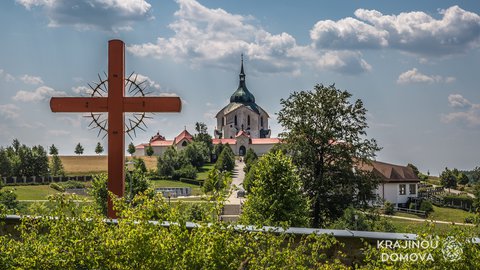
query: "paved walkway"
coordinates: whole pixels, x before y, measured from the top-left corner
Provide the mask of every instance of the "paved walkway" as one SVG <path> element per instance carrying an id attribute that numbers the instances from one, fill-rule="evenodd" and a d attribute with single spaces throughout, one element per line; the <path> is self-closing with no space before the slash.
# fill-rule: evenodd
<path id="1" fill-rule="evenodd" d="M 447 221 L 431 220 L 427 219 L 415 218 L 406 217 L 387 215 L 381 214 L 380 216 L 398 219 L 408 220 L 413 221 L 424 222 L 426 221 L 436 223 L 444 224 L 448 224 L 453 225 L 451 224 L 466 226 L 476 226 L 473 224 L 467 223 L 463 223 Z"/>
<path id="2" fill-rule="evenodd" d="M 243 182 L 245 175 L 244 170 L 243 170 L 245 165 L 244 162 L 239 162 L 241 161 L 237 160 L 235 162 L 235 167 L 232 176 L 231 193 L 229 197 L 226 202 L 226 204 L 232 204 L 239 205 L 243 202 L 244 198 L 237 198 L 237 192 L 239 189 L 243 190 Z"/>

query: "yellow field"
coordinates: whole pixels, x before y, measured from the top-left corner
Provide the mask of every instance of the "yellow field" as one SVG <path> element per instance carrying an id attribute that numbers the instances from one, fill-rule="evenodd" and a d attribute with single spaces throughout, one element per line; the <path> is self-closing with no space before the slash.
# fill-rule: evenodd
<path id="1" fill-rule="evenodd" d="M 59 156 L 64 167 L 66 175 L 87 175 L 105 172 L 107 171 L 107 166 L 108 162 L 107 160 L 107 156 L 103 155 L 95 156 L 85 156 L 82 155 L 78 156 Z M 153 156 L 151 157 L 145 156 L 141 157 L 145 162 L 148 169 L 156 169 L 157 161 L 157 157 Z M 131 159 L 130 156 L 126 158 Z"/>

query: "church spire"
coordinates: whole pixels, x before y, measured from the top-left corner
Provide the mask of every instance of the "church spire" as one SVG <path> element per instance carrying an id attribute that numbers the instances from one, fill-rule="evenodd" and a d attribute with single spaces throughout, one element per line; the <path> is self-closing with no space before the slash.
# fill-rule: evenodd
<path id="1" fill-rule="evenodd" d="M 246 76 L 244 71 L 243 60 L 243 54 L 241 54 L 241 68 L 239 76 L 239 84 L 238 89 L 234 92 L 230 98 L 230 102 L 243 103 L 255 103 L 255 97 L 249 91 L 246 86 L 245 78 Z"/>
<path id="2" fill-rule="evenodd" d="M 242 84 L 242 82 L 245 82 L 245 78 L 246 76 L 244 72 L 243 59 L 243 52 L 241 55 L 241 70 L 239 76 L 240 80 L 240 84 Z"/>

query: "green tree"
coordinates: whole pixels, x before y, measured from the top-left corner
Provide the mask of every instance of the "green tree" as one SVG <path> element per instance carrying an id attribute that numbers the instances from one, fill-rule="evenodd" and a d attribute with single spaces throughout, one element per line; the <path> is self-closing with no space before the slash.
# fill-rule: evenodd
<path id="1" fill-rule="evenodd" d="M 174 147 L 170 147 L 164 152 L 163 156 L 159 156 L 157 160 L 157 171 L 160 177 L 169 178 L 177 180 L 180 178 L 188 178 L 195 179 L 196 177 L 197 171 L 186 157 L 183 151 L 179 151 Z"/>
<path id="2" fill-rule="evenodd" d="M 213 148 L 212 137 L 208 132 L 206 124 L 202 122 L 196 122 L 195 125 L 195 129 L 197 133 L 194 136 L 193 140 L 197 142 L 202 142 L 207 146 L 208 152 L 208 160 L 210 160 L 210 155 L 212 154 Z"/>
<path id="3" fill-rule="evenodd" d="M 410 167 L 413 171 L 415 175 L 419 176 L 420 174 L 420 172 L 416 166 L 410 163 L 409 164 L 408 162 L 407 167 Z"/>
<path id="4" fill-rule="evenodd" d="M 453 171 L 448 169 L 448 167 L 446 167 L 444 171 L 440 174 L 440 178 L 442 186 L 446 188 L 455 188 L 457 184 L 457 178 Z"/>
<path id="5" fill-rule="evenodd" d="M 0 147 L 0 177 L 7 177 L 12 176 L 12 167 L 9 157 L 8 159 L 7 151 L 2 147 Z"/>
<path id="6" fill-rule="evenodd" d="M 222 171 L 233 171 L 233 170 L 235 166 L 235 158 L 232 151 L 230 147 L 226 144 L 217 160 L 215 164 L 215 168 Z"/>
<path id="7" fill-rule="evenodd" d="M 49 153 L 51 156 L 56 155 L 58 155 L 58 148 L 53 144 L 52 144 L 49 149 Z"/>
<path id="8" fill-rule="evenodd" d="M 205 181 L 203 186 L 203 190 L 205 193 L 210 192 L 219 192 L 225 189 L 225 188 L 231 180 L 230 173 L 228 172 L 217 170 L 219 169 L 212 168 L 208 173 Z"/>
<path id="9" fill-rule="evenodd" d="M 220 155 L 223 150 L 224 146 L 222 143 L 218 143 L 220 144 L 216 144 L 213 148 L 213 152 L 212 155 L 213 157 L 212 162 L 216 162 Z"/>
<path id="10" fill-rule="evenodd" d="M 150 145 L 152 144 L 149 144 L 146 149 L 145 152 L 146 155 L 150 157 L 151 156 L 154 154 L 154 150 L 152 146 Z"/>
<path id="11" fill-rule="evenodd" d="M 102 215 L 106 216 L 107 214 L 107 209 L 108 191 L 107 184 L 108 178 L 107 174 L 100 174 L 94 176 L 92 182 L 91 187 L 89 190 L 89 192 L 93 199 L 95 203 L 96 208 Z"/>
<path id="12" fill-rule="evenodd" d="M 459 173 L 457 176 L 458 184 L 464 185 L 468 184 L 470 180 L 467 175 L 463 173 Z"/>
<path id="13" fill-rule="evenodd" d="M 326 87 L 322 85 L 316 85 L 313 91 L 294 92 L 288 99 L 281 99 L 282 108 L 278 114 L 277 119 L 286 131 L 280 135 L 299 170 L 298 172 L 302 180 L 304 190 L 311 201 L 312 227 L 318 227 L 324 224 L 329 220 L 334 220 L 343 214 L 344 209 L 355 202 L 359 189 L 363 187 L 375 187 L 375 183 L 365 184 L 364 180 L 374 182 L 379 179 L 366 179 L 359 169 L 353 170 L 356 164 L 368 163 L 380 149 L 375 140 L 366 138 L 366 130 L 368 126 L 366 120 L 366 111 L 361 100 L 350 103 L 351 93 L 336 89 L 334 85 Z M 373 190 L 360 192 L 374 198 Z"/>
<path id="14" fill-rule="evenodd" d="M 99 154 L 103 153 L 104 149 L 102 145 L 101 146 L 100 142 L 97 142 L 97 144 L 95 148 L 95 153 L 99 155 Z"/>
<path id="15" fill-rule="evenodd" d="M 333 223 L 330 227 L 334 229 L 345 229 L 361 231 L 370 231 L 391 232 L 395 232 L 395 226 L 387 219 L 382 217 L 378 214 L 374 212 L 366 212 L 360 211 L 350 206 L 345 210 L 343 215 Z"/>
<path id="16" fill-rule="evenodd" d="M 136 150 L 134 145 L 131 141 L 129 145 L 128 144 L 128 148 L 127 150 L 130 155 L 133 156 Z"/>
<path id="17" fill-rule="evenodd" d="M 198 168 L 202 167 L 205 163 L 209 161 L 210 157 L 210 151 L 205 143 L 201 141 L 194 141 L 186 146 L 183 150 L 182 148 L 182 154 L 186 156 L 185 157 L 191 164 L 193 166 L 197 168 Z"/>
<path id="18" fill-rule="evenodd" d="M 64 168 L 61 160 L 58 155 L 53 155 L 50 162 L 50 174 L 53 176 L 63 176 L 65 175 L 64 170 Z"/>
<path id="19" fill-rule="evenodd" d="M 75 149 L 74 153 L 78 155 L 82 155 L 84 151 L 84 150 L 83 146 L 79 143 L 78 143 L 75 148 Z"/>
<path id="20" fill-rule="evenodd" d="M 248 149 L 243 160 L 245 164 L 244 170 L 247 174 L 249 170 L 252 165 L 258 158 L 257 154 L 255 152 L 251 147 L 250 149 Z"/>
<path id="21" fill-rule="evenodd" d="M 258 161 L 251 169 L 254 173 L 253 181 L 251 185 L 250 192 L 242 208 L 241 221 L 245 224 L 250 224 L 276 226 L 291 226 L 300 227 L 307 226 L 309 223 L 308 199 L 303 195 L 301 179 L 298 176 L 297 171 L 290 158 L 279 152 L 273 153 L 269 153 L 261 157 Z"/>

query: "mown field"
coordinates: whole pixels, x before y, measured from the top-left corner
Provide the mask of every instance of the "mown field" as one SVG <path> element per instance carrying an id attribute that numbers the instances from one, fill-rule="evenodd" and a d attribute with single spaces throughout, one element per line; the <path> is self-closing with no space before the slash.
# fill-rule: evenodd
<path id="1" fill-rule="evenodd" d="M 98 174 L 99 173 L 107 172 L 107 168 L 108 164 L 107 156 L 103 155 L 91 156 L 77 155 L 79 156 L 60 156 L 66 174 L 70 176 Z M 157 163 L 157 157 L 150 157 L 146 156 L 141 158 L 146 162 L 147 169 L 156 169 Z M 131 157 L 127 157 L 127 159 L 131 159 Z"/>

